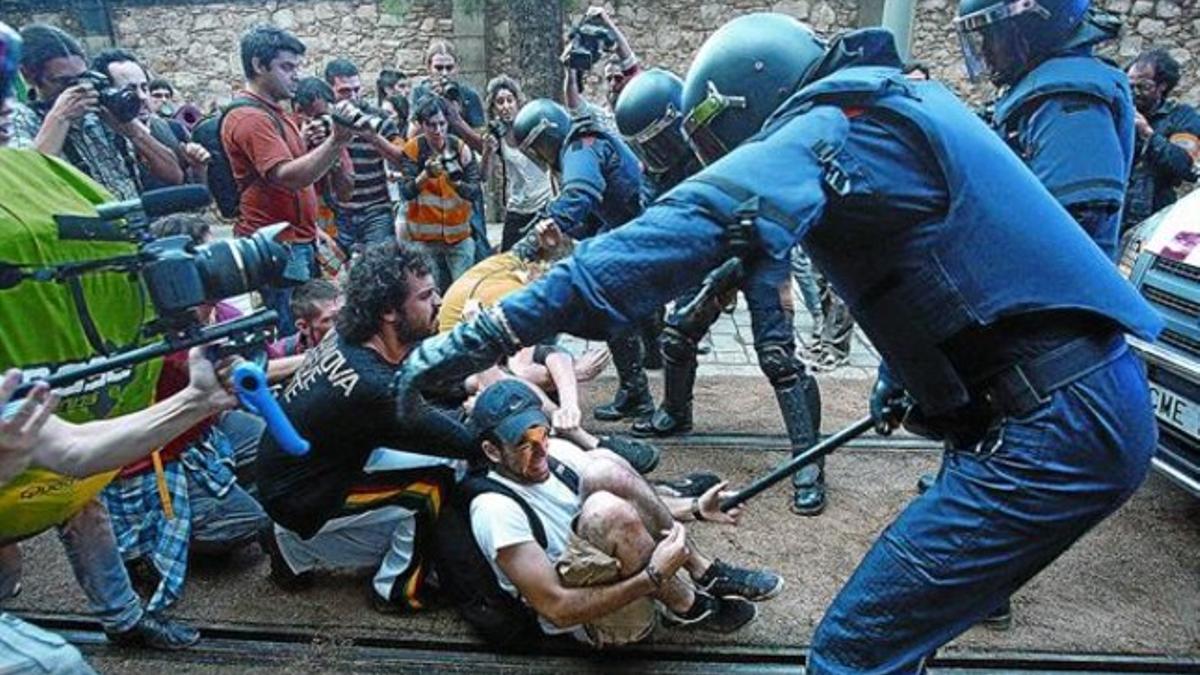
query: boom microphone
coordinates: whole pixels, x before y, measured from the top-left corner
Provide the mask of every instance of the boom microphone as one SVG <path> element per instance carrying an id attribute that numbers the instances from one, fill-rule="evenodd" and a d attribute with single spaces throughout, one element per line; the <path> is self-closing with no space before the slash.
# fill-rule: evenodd
<path id="1" fill-rule="evenodd" d="M 137 211 L 142 211 L 149 220 L 174 213 L 202 208 L 210 203 L 211 197 L 207 186 L 194 184 L 168 187 L 145 192 L 140 198 L 98 205 L 96 209 L 100 218 L 106 220 L 119 219 Z"/>

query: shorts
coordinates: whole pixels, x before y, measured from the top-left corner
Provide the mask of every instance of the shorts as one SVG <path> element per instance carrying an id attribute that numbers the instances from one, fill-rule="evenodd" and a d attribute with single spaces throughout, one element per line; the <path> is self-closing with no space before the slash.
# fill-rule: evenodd
<path id="1" fill-rule="evenodd" d="M 607 615 L 582 626 L 583 635 L 575 635 L 595 648 L 634 643 L 646 638 L 657 625 L 657 603 L 652 597 L 642 597 Z M 567 548 L 555 566 L 565 587 L 587 587 L 617 582 L 621 577 L 620 562 L 573 532 Z"/>

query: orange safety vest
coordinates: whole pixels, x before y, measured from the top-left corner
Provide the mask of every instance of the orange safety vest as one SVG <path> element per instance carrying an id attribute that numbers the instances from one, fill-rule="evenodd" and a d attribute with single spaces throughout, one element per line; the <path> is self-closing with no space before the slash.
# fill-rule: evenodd
<path id="1" fill-rule="evenodd" d="M 469 222 L 472 210 L 472 204 L 458 195 L 447 175 L 443 175 L 428 179 L 418 186 L 419 192 L 416 198 L 407 203 L 407 228 L 409 236 L 413 241 L 455 244 L 467 239 L 471 233 Z M 404 153 L 418 165 L 422 163 L 420 150 L 425 140 L 419 136 L 408 141 L 404 147 Z M 448 137 L 451 149 L 461 153 L 461 141 Z"/>

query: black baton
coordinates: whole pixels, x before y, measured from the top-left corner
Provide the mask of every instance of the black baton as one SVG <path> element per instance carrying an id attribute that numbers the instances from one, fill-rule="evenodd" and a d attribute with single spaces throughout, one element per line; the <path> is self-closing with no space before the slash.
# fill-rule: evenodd
<path id="1" fill-rule="evenodd" d="M 874 428 L 874 420 L 868 415 L 815 444 L 739 491 L 721 500 L 719 509 L 727 511 L 745 502 L 796 472 L 803 466 L 826 455 L 853 439 Z"/>

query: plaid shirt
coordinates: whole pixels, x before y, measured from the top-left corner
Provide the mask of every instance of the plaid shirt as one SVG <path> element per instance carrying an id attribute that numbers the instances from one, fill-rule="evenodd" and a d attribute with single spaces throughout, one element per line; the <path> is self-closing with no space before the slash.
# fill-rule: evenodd
<path id="1" fill-rule="evenodd" d="M 164 474 L 174 513 L 173 520 L 166 517 L 158 491 L 156 473 L 150 470 L 131 477 L 117 479 L 100 493 L 109 511 L 113 528 L 122 557 L 128 561 L 148 555 L 160 577 L 160 582 L 147 606 L 147 612 L 156 613 L 171 606 L 182 594 L 187 572 L 189 542 L 192 531 L 192 512 L 188 484 L 188 477 L 216 497 L 224 497 L 235 483 L 232 448 L 220 430 L 212 429 L 202 440 L 188 449 L 175 461 L 164 464 Z"/>
<path id="2" fill-rule="evenodd" d="M 131 143 L 108 126 L 95 113 L 89 113 L 72 123 L 62 149 L 62 157 L 106 188 L 119 200 L 136 199 L 142 190 L 142 179 Z M 45 118 L 45 113 L 18 102 L 14 107 L 12 147 L 31 148 Z"/>

